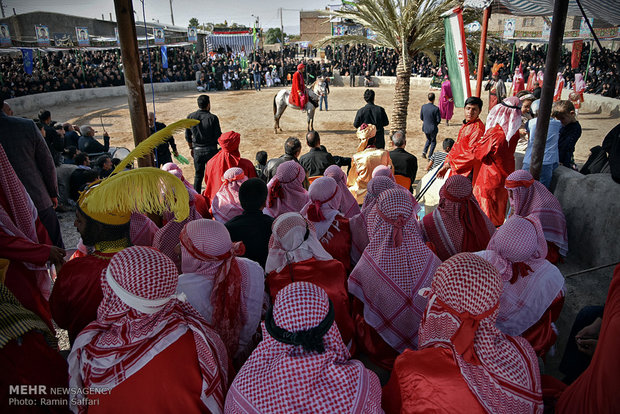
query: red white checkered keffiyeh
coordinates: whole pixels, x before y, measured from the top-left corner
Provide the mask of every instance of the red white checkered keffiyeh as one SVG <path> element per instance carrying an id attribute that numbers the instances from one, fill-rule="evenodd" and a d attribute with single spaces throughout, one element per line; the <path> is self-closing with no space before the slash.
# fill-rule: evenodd
<path id="1" fill-rule="evenodd" d="M 244 172 L 240 167 L 234 167 L 227 170 L 222 177 L 222 185 L 214 197 L 211 203 L 212 212 L 214 219 L 224 223 L 244 212 L 239 200 L 239 189 L 242 183 L 248 180 Z"/>
<path id="2" fill-rule="evenodd" d="M 370 241 L 361 258 L 351 273 L 349 280 L 349 291 L 364 303 L 364 318 L 368 324 L 374 328 L 391 347 L 400 352 L 407 348 L 417 349 L 419 323 L 427 301 L 416 293 L 421 289 L 430 286 L 433 274 L 441 262 L 422 240 L 416 218 L 411 194 L 398 188 L 385 190 L 380 196 L 377 205 L 377 217 L 373 228 L 369 235 Z"/>
<path id="3" fill-rule="evenodd" d="M 38 214 L 35 206 L 22 183 L 17 176 L 7 157 L 5 152 L 0 144 L 0 228 L 9 235 L 22 238 L 37 244 L 39 243 L 36 228 L 36 221 Z M 39 266 L 26 262 L 22 262 L 25 267 L 35 272 L 38 287 L 43 296 L 48 299 L 51 292 L 51 282 L 46 266 Z"/>
<path id="4" fill-rule="evenodd" d="M 137 212 L 132 212 L 130 220 L 130 239 L 132 244 L 136 246 L 152 246 L 154 237 L 159 229 L 153 221 L 144 214 Z"/>
<path id="5" fill-rule="evenodd" d="M 269 244 L 269 251 L 265 267 L 266 273 L 279 272 L 289 264 L 303 261 L 313 258 L 320 261 L 332 260 L 333 258 L 323 247 L 317 238 L 313 225 L 298 213 L 291 212 L 280 215 L 274 222 L 272 226 L 272 234 Z"/>
<path id="6" fill-rule="evenodd" d="M 338 209 L 340 205 L 340 194 L 335 180 L 329 177 L 318 177 L 310 186 L 308 193 L 310 201 L 304 206 L 300 212 L 304 217 L 313 223 L 318 238 L 320 241 L 328 231 L 336 217 L 340 213 Z"/>
<path id="7" fill-rule="evenodd" d="M 536 323 L 542 316 L 563 288 L 564 284 L 564 278 L 556 266 L 546 260 L 547 246 L 539 220 L 534 215 L 525 218 L 518 216 L 512 216 L 500 227 L 491 239 L 486 251 L 480 253 L 481 257 L 485 258 L 499 271 L 504 283 L 496 325 L 504 333 L 515 336 L 520 335 Z"/>
<path id="8" fill-rule="evenodd" d="M 303 185 L 306 175 L 304 168 L 298 162 L 291 160 L 283 163 L 278 166 L 275 176 L 271 179 L 267 186 L 268 190 L 267 206 L 263 212 L 275 218 L 284 213 L 291 212 L 299 212 L 302 208 L 309 200 L 307 192 Z"/>
<path id="9" fill-rule="evenodd" d="M 433 280 L 431 289 L 424 289 L 421 293 L 429 300 L 420 327 L 420 348 L 443 347 L 451 349 L 465 381 L 472 392 L 487 412 L 494 413 L 542 413 L 543 409 L 540 379 L 536 354 L 524 338 L 507 336 L 494 326 L 502 288 L 502 280 L 496 269 L 485 260 L 471 253 L 460 253 L 447 260 L 438 268 Z"/>
<path id="10" fill-rule="evenodd" d="M 226 400 L 226 413 L 381 413 L 381 390 L 378 378 L 358 361 L 352 360 L 334 322 L 323 337 L 324 352 L 307 351 L 301 346 L 291 345 L 280 342 L 271 336 L 263 323 L 263 339 L 242 368 L 232 384 Z M 325 291 L 312 283 L 297 282 L 288 285 L 278 293 L 273 310 L 273 320 L 277 326 L 290 332 L 304 331 L 318 326 L 327 316 L 329 309 L 329 300 Z"/>
<path id="11" fill-rule="evenodd" d="M 350 218 L 360 213 L 360 209 L 355 198 L 348 189 L 347 184 L 347 176 L 338 165 L 330 165 L 324 172 L 324 176 L 333 178 L 338 185 L 341 202 L 339 210 L 346 218 Z"/>
<path id="12" fill-rule="evenodd" d="M 542 184 L 538 181 L 534 180 L 531 174 L 525 170 L 516 170 L 507 177 L 505 187 L 508 189 L 512 213 L 523 217 L 534 215 L 539 219 L 543 229 L 546 240 L 555 244 L 559 249 L 561 255 L 566 256 L 568 249 L 568 241 L 566 227 L 566 221 L 560 204 L 556 197 Z"/>
<path id="13" fill-rule="evenodd" d="M 383 176 L 391 179 L 391 180 L 395 182 L 396 181 L 392 170 L 389 166 L 383 165 L 379 165 L 373 170 L 372 174 L 372 178 Z"/>
<path id="14" fill-rule="evenodd" d="M 135 246 L 117 253 L 102 274 L 103 299 L 98 309 L 96 320 L 90 324 L 78 335 L 68 359 L 71 387 L 84 388 L 112 389 L 147 365 L 154 357 L 176 341 L 189 330 L 193 335 L 202 378 L 201 399 L 207 409 L 216 412 L 222 412 L 228 380 L 228 360 L 225 347 L 218 335 L 194 309 L 175 295 L 178 278 L 175 266 L 166 256 L 152 248 Z M 86 406 L 79 405 L 74 411 L 86 412 Z"/>
<path id="15" fill-rule="evenodd" d="M 491 236 L 495 231 L 494 225 L 481 209 L 473 194 L 471 181 L 465 177 L 456 175 L 448 178 L 439 193 L 440 197 L 439 205 L 432 213 L 425 216 L 421 223 L 422 228 L 425 239 L 433 243 L 440 258 L 444 260 L 455 254 L 465 251 L 473 252 L 485 249 Z"/>
<path id="16" fill-rule="evenodd" d="M 240 331 L 247 319 L 247 309 L 241 301 L 242 280 L 249 275 L 243 275 L 236 256 L 244 253 L 245 249 L 241 242 L 232 243 L 228 230 L 222 223 L 213 220 L 201 219 L 187 223 L 181 232 L 180 237 L 183 273 L 197 273 L 213 278 L 213 288 L 209 299 L 213 308 L 213 325 L 225 344 L 232 357 L 238 351 Z"/>
<path id="17" fill-rule="evenodd" d="M 497 125 L 500 125 L 506 137 L 506 140 L 510 140 L 522 125 L 522 114 L 520 109 L 521 105 L 520 99 L 514 96 L 505 99 L 497 105 L 492 108 L 487 116 L 485 133 L 489 131 Z"/>

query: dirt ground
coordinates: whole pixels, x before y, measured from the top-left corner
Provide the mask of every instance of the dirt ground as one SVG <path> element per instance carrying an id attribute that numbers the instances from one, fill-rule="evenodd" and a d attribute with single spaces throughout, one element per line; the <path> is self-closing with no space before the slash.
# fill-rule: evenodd
<path id="1" fill-rule="evenodd" d="M 241 155 L 254 162 L 256 151 L 266 150 L 270 158 L 282 155 L 284 140 L 290 136 L 299 137 L 303 145 L 302 154 L 309 150 L 305 143 L 306 113 L 288 108 L 279 123 L 284 132 L 275 135 L 273 127 L 273 98 L 280 88 L 271 88 L 256 92 L 252 90 L 210 93 L 212 112 L 219 117 L 222 131 L 234 130 L 241 134 Z M 329 111 L 316 111 L 314 127 L 321 135 L 321 141 L 333 155 L 350 156 L 354 153 L 358 143 L 352 123 L 357 110 L 365 104 L 363 100 L 364 87 L 332 87 L 329 97 Z M 94 100 L 48 108 L 52 113 L 53 119 L 60 122 L 68 121 L 80 125 L 89 124 L 98 131 L 98 137 L 102 132 L 101 119 L 111 138 L 111 145 L 130 148 L 134 146 L 126 97 L 116 97 L 103 100 Z M 583 163 L 589 155 L 590 148 L 601 143 L 604 137 L 619 121 L 605 114 L 581 113 L 579 119 L 583 129 L 583 134 L 576 147 L 575 158 L 578 163 Z M 184 92 L 156 94 L 156 112 L 158 121 L 168 124 L 183 118 L 197 109 L 196 99 L 200 93 Z M 417 88 L 411 90 L 407 134 L 407 150 L 418 157 L 419 164 L 423 165 L 421 154 L 426 138 L 421 130 L 422 123 L 419 119 L 420 106 L 427 102 L 426 97 L 428 89 Z M 439 149 L 444 138 L 456 138 L 463 115 L 462 109 L 455 108 L 455 116 L 449 126 L 444 123 L 440 126 L 437 140 Z M 393 86 L 375 87 L 376 96 L 375 103 L 384 107 L 390 118 L 392 110 Z M 189 150 L 182 134 L 176 134 L 175 139 L 180 153 L 191 161 Z M 193 165 L 182 166 L 186 177 L 192 183 Z M 486 100 L 481 119 L 487 119 Z M 147 102 L 148 110 L 152 110 L 152 103 Z M 420 167 L 418 178 L 425 172 Z M 438 99 L 440 91 L 435 91 Z M 18 114 L 32 116 L 36 114 Z"/>

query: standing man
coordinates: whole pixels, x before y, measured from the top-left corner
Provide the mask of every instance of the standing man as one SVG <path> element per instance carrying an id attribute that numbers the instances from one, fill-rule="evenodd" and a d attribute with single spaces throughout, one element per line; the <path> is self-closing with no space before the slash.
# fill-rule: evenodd
<path id="1" fill-rule="evenodd" d="M 357 70 L 355 63 L 351 62 L 350 66 L 349 67 L 350 87 L 355 87 L 356 76 Z"/>
<path id="2" fill-rule="evenodd" d="M 397 131 L 390 137 L 395 148 L 391 151 L 389 153 L 394 169 L 394 175 L 403 175 L 411 180 L 412 185 L 415 181 L 418 168 L 417 158 L 413 155 L 405 150 L 406 142 L 405 132 L 401 131 Z M 411 191 L 411 185 L 409 190 Z"/>
<path id="3" fill-rule="evenodd" d="M 294 74 L 292 80 L 292 87 L 291 92 L 289 98 L 289 103 L 298 107 L 303 111 L 308 100 L 308 96 L 305 85 L 304 78 L 305 65 L 301 63 L 297 66 L 297 70 Z"/>
<path id="4" fill-rule="evenodd" d="M 434 105 L 435 98 L 435 94 L 431 92 L 428 95 L 428 103 L 427 103 L 421 107 L 420 118 L 423 122 L 423 126 L 422 129 L 425 134 L 427 139 L 423 151 L 422 157 L 427 159 L 427 149 L 429 158 L 433 153 L 436 146 L 436 140 L 438 132 L 438 126 L 441 122 L 441 114 L 439 108 Z"/>
<path id="5" fill-rule="evenodd" d="M 477 97 L 470 97 L 465 102 L 465 119 L 461 128 L 458 134 L 457 141 L 447 156 L 445 164 L 438 172 L 438 177 L 443 177 L 448 170 L 450 170 L 450 175 L 460 174 L 471 179 L 474 186 L 480 166 L 480 162 L 475 159 L 474 152 L 475 148 L 485 131 L 485 124 L 479 119 L 479 115 L 482 109 L 483 101 Z"/>
<path id="6" fill-rule="evenodd" d="M 57 177 L 54 162 L 47 145 L 36 125 L 32 121 L 6 115 L 3 111 L 0 111 L 0 142 L 6 153 L 7 157 L 19 179 L 32 199 L 38 214 L 39 219 L 46 229 L 53 244 L 58 247 L 64 248 L 58 219 L 55 210 L 58 205 L 58 196 Z M 0 108 L 4 103 L 4 99 L 0 96 Z"/>
<path id="7" fill-rule="evenodd" d="M 375 96 L 375 92 L 368 88 L 364 93 L 364 99 L 367 104 L 358 110 L 353 124 L 355 128 L 359 128 L 363 124 L 374 125 L 376 128 L 375 145 L 377 149 L 385 149 L 384 127 L 390 124 L 386 113 L 383 107 L 374 104 Z"/>
<path id="8" fill-rule="evenodd" d="M 172 156 L 169 147 L 171 147 L 175 157 L 179 156 L 177 149 L 173 136 L 171 135 L 167 140 L 155 148 L 156 158 L 156 167 L 160 167 L 167 163 L 172 162 Z M 149 130 L 149 134 L 152 135 L 166 127 L 166 125 L 162 123 L 156 121 L 155 115 L 152 111 L 148 113 Z"/>
<path id="9" fill-rule="evenodd" d="M 210 98 L 206 95 L 200 95 L 197 100 L 199 110 L 188 115 L 187 118 L 199 120 L 200 123 L 186 130 L 185 137 L 190 149 L 194 162 L 195 171 L 194 184 L 194 189 L 200 194 L 202 190 L 202 181 L 204 177 L 205 165 L 218 151 L 217 145 L 221 132 L 219 118 L 215 115 L 210 113 Z"/>
<path id="10" fill-rule="evenodd" d="M 252 65 L 252 69 L 253 77 L 254 87 L 256 91 L 260 91 L 261 89 L 261 65 L 257 62 L 259 61 L 254 61 Z"/>
<path id="11" fill-rule="evenodd" d="M 489 111 L 497 104 L 505 99 L 507 95 L 506 87 L 503 81 L 499 75 L 499 70 L 505 65 L 495 63 L 492 68 L 492 79 L 486 84 L 485 89 L 489 91 Z"/>

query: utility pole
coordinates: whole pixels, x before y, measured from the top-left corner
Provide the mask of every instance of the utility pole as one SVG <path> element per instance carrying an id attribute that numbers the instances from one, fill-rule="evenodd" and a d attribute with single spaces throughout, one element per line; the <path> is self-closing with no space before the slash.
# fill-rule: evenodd
<path id="1" fill-rule="evenodd" d="M 283 15 L 283 10 L 284 9 L 280 8 L 280 13 L 281 33 L 281 48 L 280 46 L 281 52 L 281 65 L 280 76 L 281 82 L 285 82 L 283 78 L 284 78 L 284 64 L 283 49 L 284 41 L 283 22 L 283 18 L 282 13 Z"/>
<path id="2" fill-rule="evenodd" d="M 2 19 L 3 18 L 7 17 L 5 15 L 5 7 L 6 7 L 3 2 L 3 0 L 0 0 L 0 7 L 2 15 Z"/>
<path id="3" fill-rule="evenodd" d="M 141 65 L 138 48 L 134 15 L 132 4 L 132 0 L 114 0 L 115 10 L 124 72 L 128 98 L 128 104 L 134 140 L 136 146 L 148 137 L 149 133 L 147 115 L 146 102 L 142 77 Z M 153 166 L 151 155 L 138 159 L 138 166 L 143 167 Z"/>
<path id="4" fill-rule="evenodd" d="M 175 25 L 174 20 L 173 9 L 172 4 L 172 0 L 169 0 L 170 7 L 171 19 L 173 27 Z"/>

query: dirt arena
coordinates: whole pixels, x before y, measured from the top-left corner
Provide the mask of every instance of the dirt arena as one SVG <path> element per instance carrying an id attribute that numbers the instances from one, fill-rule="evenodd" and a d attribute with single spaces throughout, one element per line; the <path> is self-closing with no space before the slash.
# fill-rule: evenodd
<path id="1" fill-rule="evenodd" d="M 243 157 L 254 161 L 256 152 L 260 150 L 266 150 L 270 158 L 282 155 L 284 140 L 291 135 L 302 139 L 303 153 L 308 151 L 304 138 L 306 130 L 306 113 L 288 108 L 279 123 L 284 132 L 275 135 L 273 127 L 273 98 L 280 88 L 271 88 L 256 92 L 252 90 L 224 92 L 211 92 L 211 111 L 219 117 L 222 131 L 234 130 L 241 134 L 241 152 Z M 321 135 L 321 141 L 333 155 L 350 156 L 354 153 L 358 143 L 352 123 L 357 110 L 365 104 L 363 100 L 364 87 L 332 87 L 329 97 L 329 111 L 316 111 L 314 126 Z M 111 138 L 111 146 L 134 147 L 126 96 L 103 100 L 90 100 L 79 103 L 48 108 L 52 113 L 53 119 L 60 122 L 68 121 L 78 125 L 88 124 L 97 130 L 98 138 L 102 133 L 101 119 Z M 577 145 L 575 156 L 577 163 L 584 163 L 591 147 L 600 144 L 606 133 L 619 122 L 605 114 L 590 114 L 582 112 L 579 117 L 583 130 L 583 134 Z M 197 109 L 196 99 L 200 93 L 184 92 L 156 94 L 156 112 L 158 121 L 168 124 L 183 118 Z M 407 150 L 417 156 L 420 164 L 425 137 L 421 130 L 422 124 L 419 118 L 420 106 L 427 102 L 426 95 L 430 90 L 419 88 L 411 91 L 407 133 Z M 438 144 L 439 149 L 444 138 L 456 138 L 462 117 L 462 109 L 455 108 L 455 115 L 449 127 L 444 123 L 439 127 Z M 384 107 L 390 118 L 392 110 L 393 85 L 376 88 L 376 104 Z M 182 134 L 176 134 L 175 139 L 180 153 L 191 160 L 188 147 Z M 193 165 L 182 166 L 187 179 L 191 182 L 193 178 Z M 486 99 L 481 118 L 486 119 Z M 152 102 L 147 102 L 148 110 L 152 110 Z M 425 172 L 420 167 L 418 178 Z M 439 91 L 434 91 L 438 101 Z M 17 114 L 33 116 L 37 114 Z"/>

